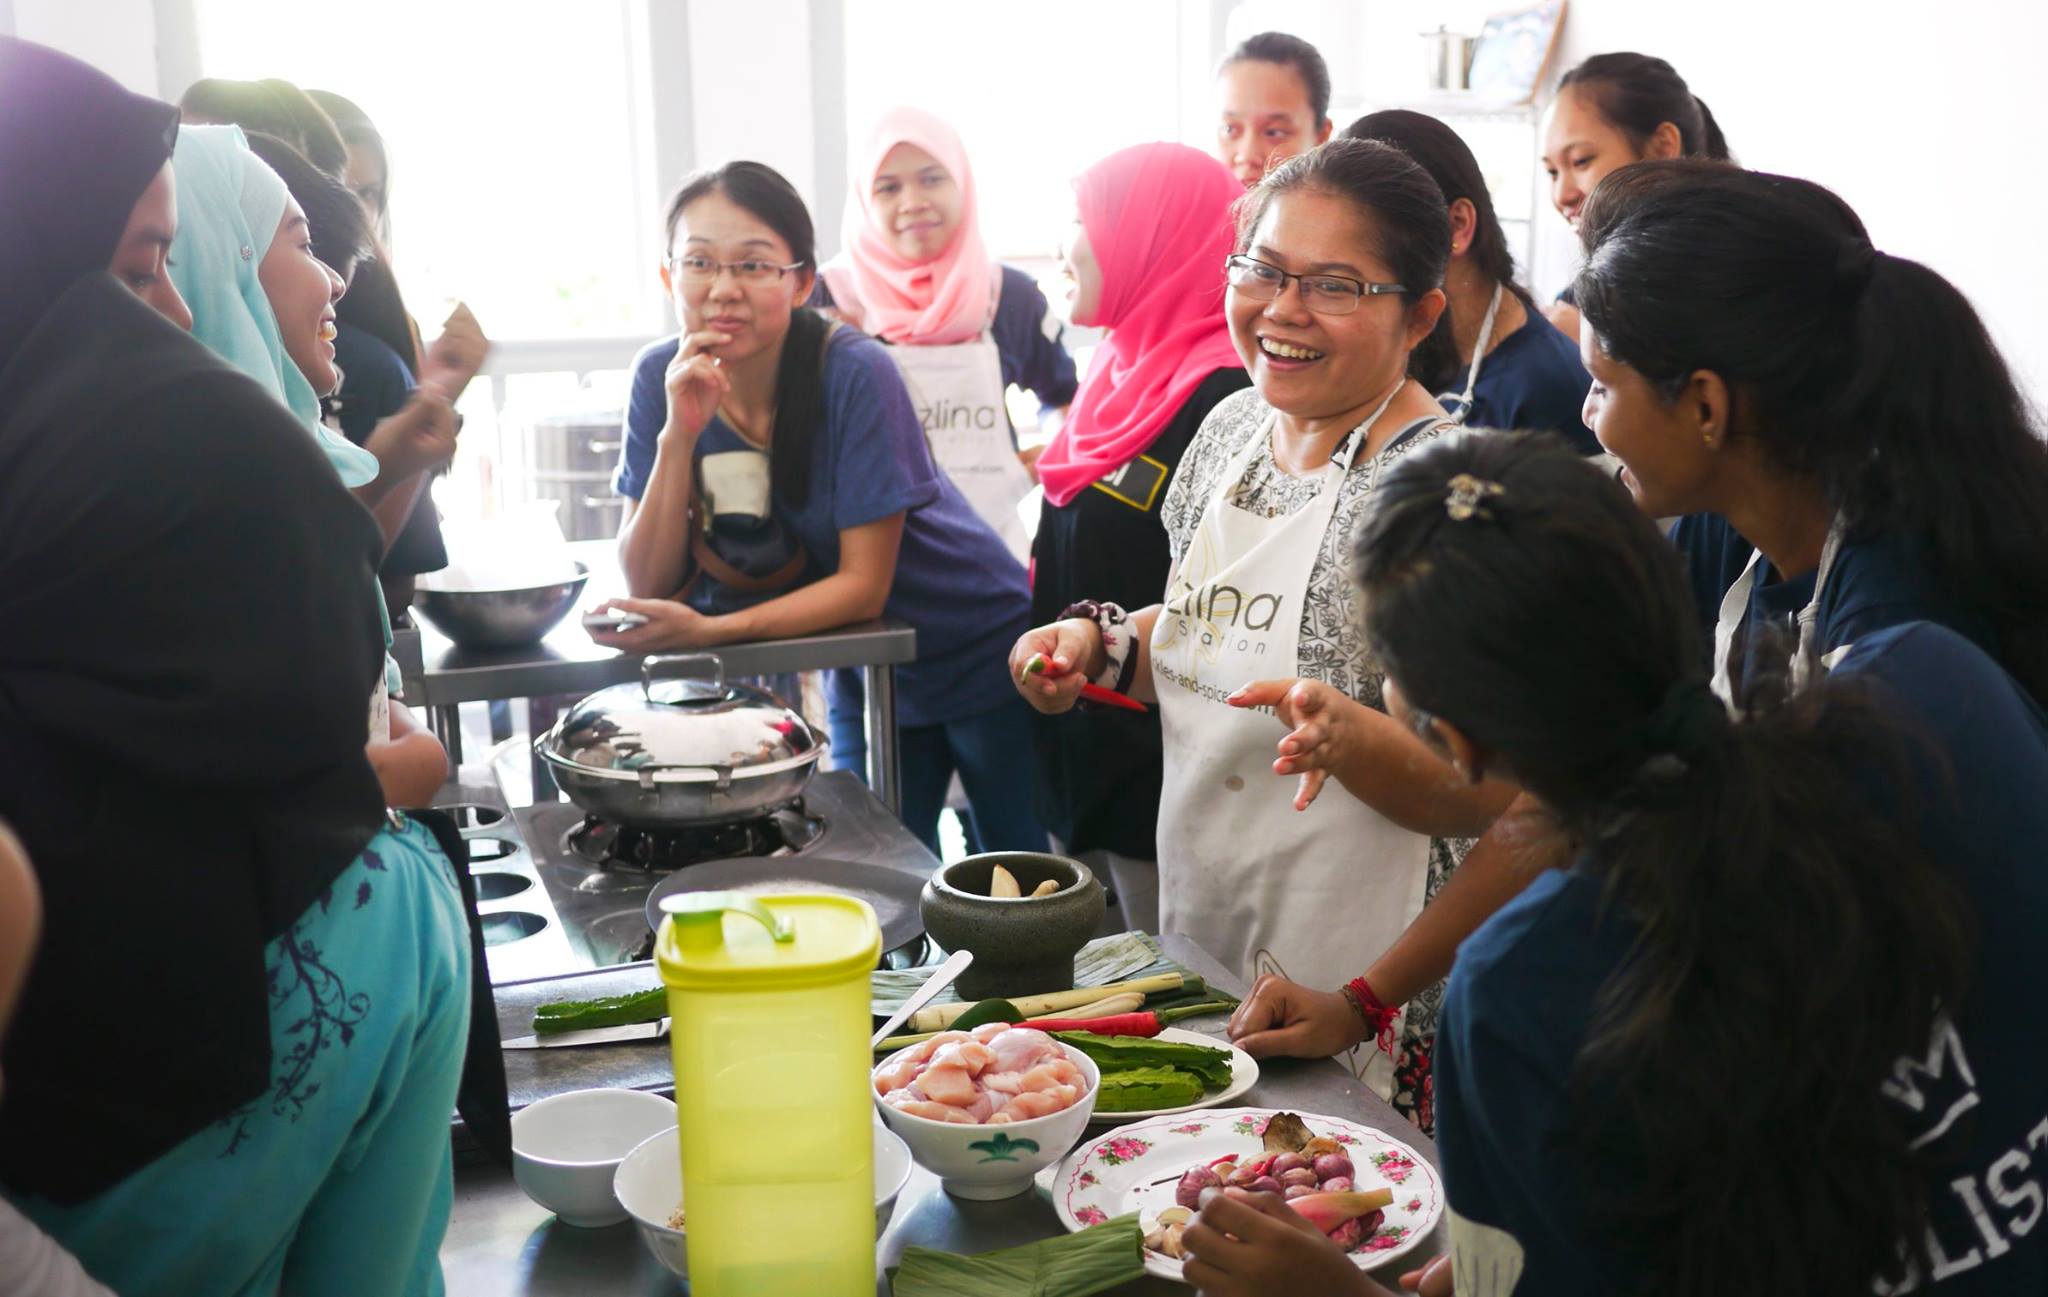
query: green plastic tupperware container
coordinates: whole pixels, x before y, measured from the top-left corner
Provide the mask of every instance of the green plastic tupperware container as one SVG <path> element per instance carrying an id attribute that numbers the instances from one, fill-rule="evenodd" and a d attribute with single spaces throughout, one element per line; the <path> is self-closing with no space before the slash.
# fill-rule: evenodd
<path id="1" fill-rule="evenodd" d="M 801 894 L 752 896 L 726 892 L 671 896 L 655 954 L 668 995 L 692 1293 L 697 1297 L 866 1297 L 876 1289 L 869 977 L 881 954 L 881 932 L 872 908 L 856 898 Z"/>

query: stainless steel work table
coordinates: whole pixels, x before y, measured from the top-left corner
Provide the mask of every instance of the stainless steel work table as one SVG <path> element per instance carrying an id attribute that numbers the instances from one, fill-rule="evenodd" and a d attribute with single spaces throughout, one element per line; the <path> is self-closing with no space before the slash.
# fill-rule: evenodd
<path id="1" fill-rule="evenodd" d="M 428 709 L 431 725 L 458 768 L 463 760 L 458 709 L 460 703 L 582 695 L 639 678 L 644 655 L 625 653 L 595 643 L 580 622 L 581 609 L 625 593 L 612 542 L 572 543 L 571 555 L 590 569 L 590 579 L 578 606 L 538 644 L 499 650 L 460 649 L 413 611 L 418 629 L 398 632 L 393 650 L 404 681 L 406 703 Z M 813 635 L 690 651 L 716 654 L 728 679 L 858 667 L 864 674 L 869 786 L 893 814 L 899 812 L 894 666 L 915 660 L 916 632 L 903 622 L 879 619 Z"/>
<path id="2" fill-rule="evenodd" d="M 681 1292 L 681 1285 L 648 1254 L 631 1221 L 596 1231 L 563 1225 L 519 1190 L 509 1173 L 488 1165 L 457 1168 L 453 1216 L 440 1254 L 450 1297 L 654 1297 Z M 968 1202 L 948 1196 L 931 1173 L 916 1166 L 878 1249 L 877 1294 L 888 1297 L 885 1272 L 910 1245 L 973 1254 L 1050 1237 L 1062 1231 L 1048 1195 L 1041 1189 L 1000 1202 Z M 1262 1063 L 1260 1081 L 1238 1104 L 1336 1116 L 1389 1131 L 1435 1164 L 1434 1145 L 1338 1064 L 1325 1060 L 1273 1060 Z M 1188 940 L 1168 935 L 1160 943 L 1169 956 L 1231 994 L 1243 994 L 1244 985 Z M 1391 1289 L 1395 1275 L 1444 1249 L 1441 1225 L 1430 1239 L 1374 1274 Z M 1187 1294 L 1189 1289 L 1149 1276 L 1115 1291 L 1127 1294 Z M 1215 1017 L 1178 1025 L 1221 1036 L 1224 1020 Z M 1094 1126 L 1089 1137 L 1108 1127 Z"/>

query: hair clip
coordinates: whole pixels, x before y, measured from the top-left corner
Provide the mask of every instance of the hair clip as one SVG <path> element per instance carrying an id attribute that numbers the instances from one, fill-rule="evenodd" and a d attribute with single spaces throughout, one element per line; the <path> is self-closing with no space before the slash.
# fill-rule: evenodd
<path id="1" fill-rule="evenodd" d="M 1466 521 L 1476 516 L 1490 520 L 1493 514 L 1481 505 L 1485 499 L 1506 494 L 1500 484 L 1462 473 L 1449 478 L 1445 509 L 1450 518 L 1456 521 Z"/>

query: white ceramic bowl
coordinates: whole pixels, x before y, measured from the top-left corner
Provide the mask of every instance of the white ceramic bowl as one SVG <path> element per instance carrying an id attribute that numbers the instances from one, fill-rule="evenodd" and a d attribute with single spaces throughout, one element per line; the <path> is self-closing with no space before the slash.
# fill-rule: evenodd
<path id="1" fill-rule="evenodd" d="M 525 1194 L 572 1226 L 599 1227 L 620 1223 L 628 1216 L 613 1194 L 613 1177 L 625 1156 L 652 1135 L 676 1123 L 675 1103 L 663 1096 L 627 1089 L 608 1088 L 567 1092 L 538 1101 L 511 1116 L 514 1176 Z"/>
<path id="2" fill-rule="evenodd" d="M 1063 1158 L 1083 1135 L 1096 1102 L 1100 1076 L 1098 1066 L 1085 1053 L 1062 1043 L 1061 1048 L 1083 1073 L 1087 1090 L 1073 1106 L 1045 1117 L 997 1125 L 975 1125 L 944 1122 L 910 1114 L 886 1104 L 876 1095 L 876 1106 L 886 1124 L 905 1140 L 915 1161 L 938 1176 L 947 1192 L 966 1199 L 994 1200 L 1012 1197 L 1029 1189 L 1037 1172 Z M 888 1056 L 871 1074 L 870 1092 L 875 1074 L 894 1063 L 904 1050 Z"/>
<path id="3" fill-rule="evenodd" d="M 632 1150 L 618 1167 L 613 1183 L 615 1197 L 636 1223 L 639 1235 L 659 1262 L 681 1279 L 689 1277 L 685 1232 L 668 1227 L 673 1211 L 683 1203 L 677 1128 L 672 1125 Z M 873 1129 L 876 1231 L 878 1240 L 892 1217 L 897 1198 L 908 1179 L 912 1164 L 909 1150 L 900 1138 L 878 1125 Z"/>

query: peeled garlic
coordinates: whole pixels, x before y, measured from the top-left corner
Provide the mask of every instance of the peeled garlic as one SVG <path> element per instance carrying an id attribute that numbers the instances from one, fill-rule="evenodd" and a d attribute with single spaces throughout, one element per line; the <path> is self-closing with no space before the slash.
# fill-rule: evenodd
<path id="1" fill-rule="evenodd" d="M 1163 1226 L 1186 1223 L 1192 1219 L 1193 1213 L 1188 1208 L 1180 1206 L 1174 1206 L 1161 1211 L 1157 1218 L 1159 1224 Z"/>
<path id="2" fill-rule="evenodd" d="M 991 898 L 1018 898 L 1022 895 L 1020 886 L 1014 876 L 1003 866 L 995 865 L 992 870 L 990 892 Z"/>
<path id="3" fill-rule="evenodd" d="M 1030 895 L 1034 898 L 1049 896 L 1060 890 L 1058 880 L 1048 879 L 1039 884 Z"/>

